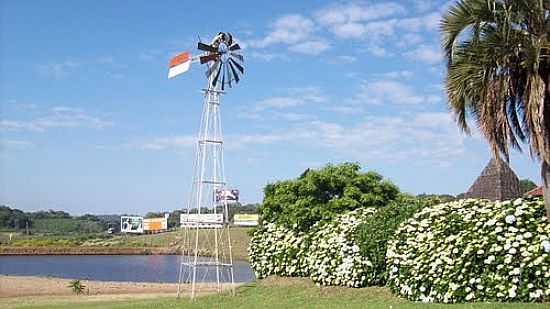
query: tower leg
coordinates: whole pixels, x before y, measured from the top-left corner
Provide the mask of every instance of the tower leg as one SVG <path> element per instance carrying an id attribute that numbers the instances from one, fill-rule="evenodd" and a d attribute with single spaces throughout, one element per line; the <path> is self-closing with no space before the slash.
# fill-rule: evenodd
<path id="1" fill-rule="evenodd" d="M 229 233 L 229 215 L 227 202 L 217 200 L 215 196 L 216 190 L 225 190 L 225 181 L 223 161 L 223 141 L 220 114 L 220 91 L 210 88 L 205 90 L 205 94 L 195 158 L 193 184 L 187 209 L 187 222 L 183 228 L 184 236 L 184 245 L 178 279 L 178 297 L 181 293 L 181 287 L 185 271 L 188 271 L 188 286 L 190 290 L 190 296 L 193 300 L 197 295 L 198 289 L 208 285 L 207 283 L 215 284 L 217 293 L 223 292 L 224 283 L 228 283 L 234 295 L 234 279 L 231 240 Z M 209 270 L 215 271 L 214 277 Z M 227 238 L 222 234 L 227 232 Z"/>

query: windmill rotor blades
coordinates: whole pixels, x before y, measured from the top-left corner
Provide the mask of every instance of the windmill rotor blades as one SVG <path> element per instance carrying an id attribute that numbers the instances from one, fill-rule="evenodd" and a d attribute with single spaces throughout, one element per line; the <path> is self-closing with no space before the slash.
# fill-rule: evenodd
<path id="1" fill-rule="evenodd" d="M 224 90 L 225 80 L 226 72 L 225 68 L 227 67 L 224 65 L 222 65 L 220 69 L 221 70 L 223 70 L 222 79 L 221 85 L 221 89 Z"/>
<path id="2" fill-rule="evenodd" d="M 236 83 L 238 83 L 240 79 L 232 63 L 230 62 L 229 61 L 229 65 L 232 73 L 235 79 Z"/>
<path id="3" fill-rule="evenodd" d="M 241 74 L 244 74 L 244 68 L 238 63 L 233 59 L 231 58 L 228 60 L 235 65 L 238 70 L 239 70 Z"/>
<path id="4" fill-rule="evenodd" d="M 213 80 L 212 81 L 212 85 L 215 87 L 217 83 L 220 73 L 222 70 L 223 65 L 219 64 L 217 72 Z"/>
<path id="5" fill-rule="evenodd" d="M 240 50 L 241 48 L 238 43 L 233 43 L 235 44 L 230 45 L 229 50 L 231 51 Z"/>
<path id="6" fill-rule="evenodd" d="M 220 60 L 219 59 L 214 62 L 214 63 L 210 65 L 206 73 L 206 76 L 209 78 L 214 72 L 219 65 L 220 64 Z"/>
<path id="7" fill-rule="evenodd" d="M 242 62 L 244 62 L 244 57 L 240 54 L 236 54 L 238 53 L 231 52 L 230 54 L 231 56 L 236 58 L 240 60 Z"/>
<path id="8" fill-rule="evenodd" d="M 205 44 L 201 42 L 199 42 L 197 47 L 199 50 L 211 52 L 217 53 L 218 51 L 218 49 L 217 48 L 210 45 Z"/>
<path id="9" fill-rule="evenodd" d="M 217 60 L 219 57 L 220 56 L 219 53 L 213 53 L 208 55 L 199 57 L 200 63 L 203 64 L 213 60 Z"/>
<path id="10" fill-rule="evenodd" d="M 228 39 L 227 42 L 228 46 L 231 46 L 233 43 L 233 35 L 232 37 L 231 33 L 228 32 L 227 35 L 228 35 Z"/>

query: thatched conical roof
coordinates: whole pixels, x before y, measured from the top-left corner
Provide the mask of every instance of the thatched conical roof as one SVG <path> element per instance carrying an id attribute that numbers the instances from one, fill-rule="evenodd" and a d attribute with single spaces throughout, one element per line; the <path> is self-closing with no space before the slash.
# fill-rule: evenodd
<path id="1" fill-rule="evenodd" d="M 492 200 L 506 200 L 521 197 L 520 183 L 518 178 L 514 172 L 507 163 L 500 159 L 492 158 L 482 171 L 480 176 L 476 179 L 465 195 L 466 198 L 482 198 Z"/>

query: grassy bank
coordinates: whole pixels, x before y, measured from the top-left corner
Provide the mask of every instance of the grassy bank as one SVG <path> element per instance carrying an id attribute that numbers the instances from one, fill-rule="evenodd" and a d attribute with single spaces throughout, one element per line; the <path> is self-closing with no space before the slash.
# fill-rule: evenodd
<path id="1" fill-rule="evenodd" d="M 65 235 L 61 236 L 57 235 L 29 235 L 15 234 L 9 247 L 26 247 L 36 249 L 37 252 L 41 250 L 47 251 L 49 247 L 57 247 L 74 248 L 75 253 L 84 247 L 88 248 L 93 247 L 101 249 L 101 247 L 118 248 L 176 248 L 180 246 L 182 241 L 182 232 L 177 231 L 172 232 L 144 235 L 108 235 L 104 234 L 100 235 L 96 234 Z M 247 248 L 250 237 L 248 234 L 249 228 L 235 227 L 230 230 L 232 242 L 234 258 L 240 260 L 247 260 Z M 7 244 L 7 233 L 0 233 L 2 244 Z M 199 236 L 199 241 L 205 237 L 205 231 L 201 230 Z"/>
<path id="2" fill-rule="evenodd" d="M 198 308 L 260 308 L 265 309 L 278 308 L 409 308 L 479 309 L 536 308 L 548 308 L 549 304 L 505 303 L 476 303 L 449 305 L 414 303 L 393 296 L 387 288 L 371 288 L 355 289 L 339 287 L 317 287 L 308 279 L 269 278 L 237 288 L 237 295 L 233 297 L 228 295 L 212 295 L 199 297 L 194 302 L 187 299 L 178 300 L 173 297 L 160 297 L 144 299 L 129 295 L 127 299 L 121 299 L 121 295 L 116 296 L 110 295 L 97 296 L 45 297 L 30 297 L 14 299 L 0 299 L 0 307 L 21 308 L 102 308 Z"/>

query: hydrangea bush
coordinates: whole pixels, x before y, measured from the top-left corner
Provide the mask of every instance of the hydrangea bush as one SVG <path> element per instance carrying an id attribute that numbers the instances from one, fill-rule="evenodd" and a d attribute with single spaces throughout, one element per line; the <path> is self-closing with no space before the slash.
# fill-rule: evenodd
<path id="1" fill-rule="evenodd" d="M 325 285 L 340 285 L 354 287 L 364 286 L 370 280 L 369 269 L 373 264 L 361 254 L 355 237 L 357 227 L 376 211 L 373 207 L 355 210 L 339 216 L 328 222 L 319 222 L 313 226 L 310 233 L 302 233 L 270 223 L 256 230 L 250 241 L 249 250 L 250 265 L 259 279 L 270 275 L 291 276 L 309 276 L 317 283 Z"/>
<path id="2" fill-rule="evenodd" d="M 289 276 L 307 276 L 308 272 L 306 256 L 308 245 L 308 240 L 305 234 L 300 232 L 295 232 L 291 229 L 285 228 L 274 223 L 270 223 L 257 229 L 251 237 L 248 249 L 250 266 L 254 271 L 257 278 L 264 278 L 270 275 Z"/>
<path id="3" fill-rule="evenodd" d="M 550 222 L 545 216 L 543 201 L 539 199 L 519 199 L 511 201 L 495 202 L 484 200 L 467 199 L 442 204 L 422 209 L 411 218 L 401 224 L 388 246 L 387 257 L 388 284 L 393 291 L 411 300 L 442 302 L 449 303 L 479 301 L 526 301 L 550 301 Z"/>
<path id="4" fill-rule="evenodd" d="M 373 208 L 364 208 L 355 210 L 343 215 L 339 216 L 333 221 L 326 223 L 319 223 L 314 227 L 314 231 L 310 237 L 312 239 L 307 260 L 310 271 L 309 275 L 314 281 L 323 285 L 343 285 L 351 287 L 361 287 L 372 281 L 372 271 L 373 263 L 361 254 L 360 248 L 356 240 L 356 235 L 357 227 L 361 224 L 377 210 Z"/>

